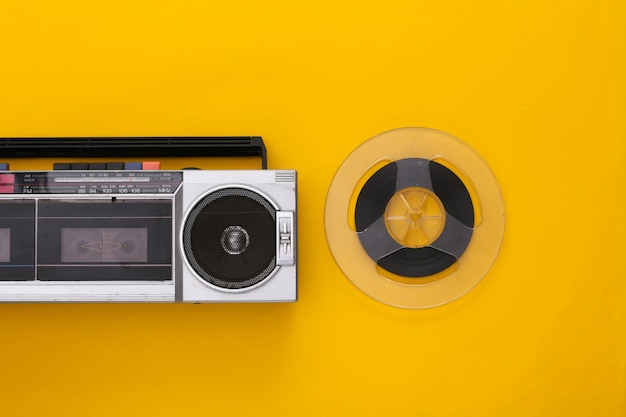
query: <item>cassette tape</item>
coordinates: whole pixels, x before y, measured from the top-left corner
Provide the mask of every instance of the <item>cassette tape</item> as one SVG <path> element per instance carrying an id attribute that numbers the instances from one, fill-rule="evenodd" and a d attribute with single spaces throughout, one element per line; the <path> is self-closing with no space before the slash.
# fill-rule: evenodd
<path id="1" fill-rule="evenodd" d="M 264 145 L 261 170 L 196 170 L 86 169 L 82 163 L 49 171 L 0 171 L 0 301 L 7 302 L 228 302 L 292 302 L 297 300 L 297 269 L 296 218 L 297 176 L 295 170 L 267 170 Z M 225 146 L 211 146 L 210 156 L 233 155 L 230 139 Z M 95 145 L 97 155 L 113 153 Z M 20 156 L 27 156 L 20 141 Z M 196 147 L 201 140 L 197 138 L 190 142 Z M 124 147 L 124 156 L 131 153 Z"/>

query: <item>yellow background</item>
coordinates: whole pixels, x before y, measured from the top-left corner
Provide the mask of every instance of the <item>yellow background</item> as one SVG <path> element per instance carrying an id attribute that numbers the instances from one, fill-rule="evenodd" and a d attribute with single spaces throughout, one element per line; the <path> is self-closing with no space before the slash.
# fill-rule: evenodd
<path id="1" fill-rule="evenodd" d="M 5 1 L 0 4 L 0 136 L 215 135 L 262 135 L 269 150 L 269 168 L 299 170 L 299 301 L 294 304 L 264 305 L 0 304 L 0 414 L 8 416 L 212 415 L 219 416 L 383 416 L 626 416 L 626 288 L 624 267 L 626 144 L 626 5 L 623 1 L 384 1 L 380 2 L 128 1 Z M 471 293 L 443 307 L 420 311 L 396 309 L 373 301 L 355 288 L 336 266 L 324 238 L 324 199 L 335 170 L 354 148 L 377 133 L 401 126 L 424 126 L 447 131 L 473 146 L 491 166 L 502 188 L 508 220 L 503 247 L 491 271 Z"/>

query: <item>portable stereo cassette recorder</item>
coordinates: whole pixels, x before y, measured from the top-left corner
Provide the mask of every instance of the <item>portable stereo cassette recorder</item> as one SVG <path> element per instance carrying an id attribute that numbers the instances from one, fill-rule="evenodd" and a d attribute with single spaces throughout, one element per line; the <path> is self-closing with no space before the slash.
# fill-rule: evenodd
<path id="1" fill-rule="evenodd" d="M 0 153 L 8 158 L 52 156 L 79 157 L 229 156 L 261 156 L 261 170 L 203 170 L 199 169 L 159 170 L 149 164 L 133 163 L 57 163 L 52 171 L 9 171 L 6 163 L 0 169 L 0 301 L 9 302 L 223 302 L 291 302 L 297 300 L 296 209 L 297 178 L 295 170 L 268 170 L 265 147 L 261 137 L 159 137 L 155 138 L 0 138 Z"/>

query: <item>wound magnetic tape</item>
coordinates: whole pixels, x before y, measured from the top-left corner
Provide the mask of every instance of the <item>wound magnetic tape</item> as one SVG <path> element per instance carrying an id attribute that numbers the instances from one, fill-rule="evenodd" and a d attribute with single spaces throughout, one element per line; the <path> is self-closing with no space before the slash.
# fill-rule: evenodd
<path id="1" fill-rule="evenodd" d="M 425 128 L 402 128 L 385 132 L 370 139 L 353 151 L 336 172 L 328 192 L 325 211 L 326 236 L 334 258 L 347 277 L 362 291 L 373 298 L 390 305 L 407 308 L 427 308 L 450 302 L 464 294 L 477 284 L 488 271 L 496 258 L 504 235 L 504 205 L 498 183 L 487 165 L 478 154 L 463 142 L 444 132 Z"/>

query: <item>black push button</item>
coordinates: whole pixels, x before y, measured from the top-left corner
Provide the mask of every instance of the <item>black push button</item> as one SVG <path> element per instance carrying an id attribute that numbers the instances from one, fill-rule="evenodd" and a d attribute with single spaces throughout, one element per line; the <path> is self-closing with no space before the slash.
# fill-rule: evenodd
<path id="1" fill-rule="evenodd" d="M 124 170 L 124 162 L 109 162 L 111 163 L 106 163 L 106 169 L 109 170 Z"/>

